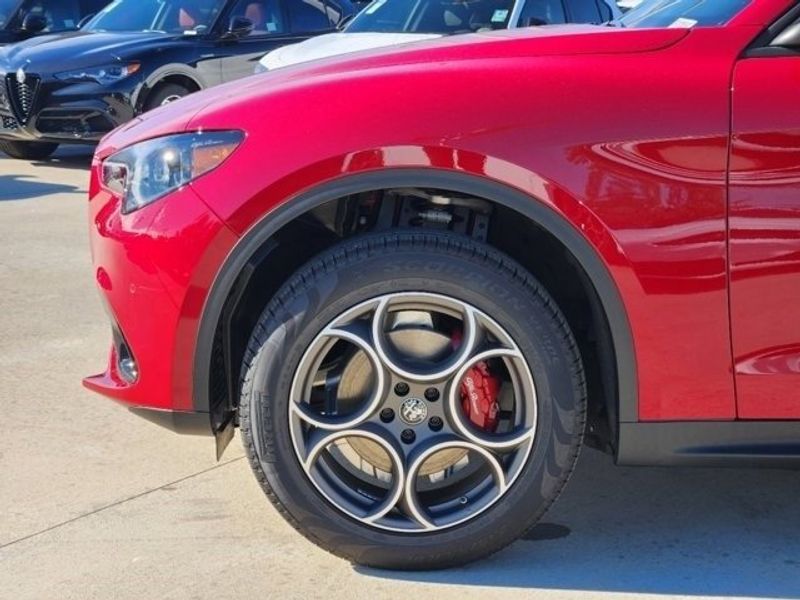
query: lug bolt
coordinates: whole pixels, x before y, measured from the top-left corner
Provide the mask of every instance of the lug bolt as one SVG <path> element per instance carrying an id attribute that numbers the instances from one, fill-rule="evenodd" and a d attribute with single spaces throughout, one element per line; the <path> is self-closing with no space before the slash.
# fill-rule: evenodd
<path id="1" fill-rule="evenodd" d="M 429 426 L 431 430 L 436 432 L 440 431 L 443 427 L 443 420 L 437 416 L 433 416 L 429 421 Z"/>
<path id="2" fill-rule="evenodd" d="M 408 384 L 403 382 L 399 382 L 401 383 L 396 384 L 394 390 L 397 396 L 405 396 L 409 393 L 410 389 Z"/>
<path id="3" fill-rule="evenodd" d="M 404 443 L 409 444 L 413 443 L 416 438 L 414 431 L 410 429 L 405 429 L 401 434 L 401 438 Z"/>
<path id="4" fill-rule="evenodd" d="M 395 415 L 394 411 L 390 408 L 386 408 L 381 411 L 380 416 L 381 421 L 385 423 L 389 423 L 394 420 Z"/>
<path id="5" fill-rule="evenodd" d="M 440 392 L 435 388 L 428 388 L 425 392 L 425 399 L 431 402 L 436 402 L 440 397 Z"/>

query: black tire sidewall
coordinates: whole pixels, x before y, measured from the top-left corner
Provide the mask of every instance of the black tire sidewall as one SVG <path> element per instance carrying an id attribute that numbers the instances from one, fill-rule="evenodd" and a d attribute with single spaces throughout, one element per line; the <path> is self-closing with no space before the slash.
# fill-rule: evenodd
<path id="1" fill-rule="evenodd" d="M 145 103 L 144 112 L 152 110 L 161 106 L 165 99 L 171 96 L 179 96 L 182 98 L 191 94 L 191 91 L 181 85 L 174 83 L 162 83 L 157 85 L 150 94 Z"/>
<path id="2" fill-rule="evenodd" d="M 583 425 L 582 390 L 574 343 L 553 302 L 517 264 L 484 246 L 468 241 L 468 248 L 480 248 L 480 254 L 470 254 L 460 241 L 453 247 L 435 238 L 421 239 L 411 236 L 390 248 L 373 238 L 362 242 L 358 251 L 331 253 L 278 294 L 263 317 L 260 350 L 252 363 L 245 400 L 250 402 L 250 423 L 260 465 L 273 491 L 305 534 L 324 546 L 359 563 L 391 568 L 428 568 L 464 562 L 490 553 L 514 540 L 536 522 L 558 494 L 574 463 Z M 524 354 L 535 378 L 538 401 L 537 434 L 532 452 L 518 479 L 502 499 L 476 518 L 458 526 L 427 534 L 401 534 L 368 527 L 334 509 L 308 480 L 293 449 L 288 422 L 288 394 L 297 365 L 310 343 L 329 322 L 352 306 L 376 297 L 404 291 L 437 293 L 459 299 L 490 315 L 510 334 Z"/>

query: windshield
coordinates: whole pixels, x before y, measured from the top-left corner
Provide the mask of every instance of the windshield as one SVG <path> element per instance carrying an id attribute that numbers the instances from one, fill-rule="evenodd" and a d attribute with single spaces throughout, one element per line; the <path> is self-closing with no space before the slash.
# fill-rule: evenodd
<path id="1" fill-rule="evenodd" d="M 515 0 L 375 0 L 352 20 L 345 30 L 349 32 L 385 32 L 451 34 L 507 28 Z"/>
<path id="2" fill-rule="evenodd" d="M 646 0 L 620 18 L 617 22 L 625 27 L 640 28 L 682 27 L 705 26 L 718 26 L 723 25 L 729 21 L 739 12 L 749 4 L 751 0 Z"/>
<path id="3" fill-rule="evenodd" d="M 85 26 L 85 30 L 95 32 L 154 31 L 168 33 L 180 33 L 188 31 L 202 32 L 210 28 L 226 0 L 115 0 L 100 12 Z"/>
<path id="4" fill-rule="evenodd" d="M 13 16 L 16 8 L 19 3 L 19 0 L 0 0 L 0 29 L 4 29 Z"/>

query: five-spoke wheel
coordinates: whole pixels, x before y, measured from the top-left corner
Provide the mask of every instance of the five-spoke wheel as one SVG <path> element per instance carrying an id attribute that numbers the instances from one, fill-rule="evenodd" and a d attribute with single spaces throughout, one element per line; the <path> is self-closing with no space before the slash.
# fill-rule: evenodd
<path id="1" fill-rule="evenodd" d="M 292 385 L 289 413 L 294 450 L 313 484 L 335 507 L 350 516 L 375 527 L 407 532 L 426 532 L 458 524 L 475 517 L 502 497 L 516 479 L 529 454 L 536 431 L 536 395 L 533 376 L 513 338 L 488 315 L 462 301 L 435 294 L 405 292 L 373 298 L 339 315 L 316 337 L 301 360 Z M 475 398 L 487 391 L 474 384 L 474 378 L 491 379 L 491 397 Z"/>
<path id="2" fill-rule="evenodd" d="M 357 563 L 390 568 L 433 568 L 466 562 L 502 548 L 535 524 L 564 485 L 574 465 L 583 432 L 585 395 L 580 359 L 566 322 L 549 296 L 522 267 L 485 245 L 453 236 L 398 233 L 371 236 L 342 243 L 301 269 L 271 300 L 257 326 L 247 353 L 240 411 L 243 438 L 254 471 L 271 499 L 293 525 L 316 543 Z"/>

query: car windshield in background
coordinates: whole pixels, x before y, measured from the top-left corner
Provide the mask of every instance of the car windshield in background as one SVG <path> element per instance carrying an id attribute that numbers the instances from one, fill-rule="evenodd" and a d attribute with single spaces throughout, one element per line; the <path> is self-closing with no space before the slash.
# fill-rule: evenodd
<path id="1" fill-rule="evenodd" d="M 717 26 L 724 25 L 752 1 L 750 0 L 647 0 L 629 11 L 621 18 L 617 22 L 625 27 L 638 28 L 655 28 L 675 26 L 691 27 L 696 26 Z"/>
<path id="2" fill-rule="evenodd" d="M 0 0 L 0 29 L 4 29 L 13 15 L 18 4 L 19 4 L 19 0 Z"/>
<path id="3" fill-rule="evenodd" d="M 405 0 L 373 0 L 346 28 L 346 32 L 382 32 L 454 34 L 484 30 L 507 28 L 514 4 L 514 0 Z"/>
<path id="4" fill-rule="evenodd" d="M 180 33 L 190 31 L 201 32 L 210 28 L 224 4 L 224 0 L 115 0 L 87 24 L 85 29 L 94 32 L 154 31 L 168 33 Z"/>

